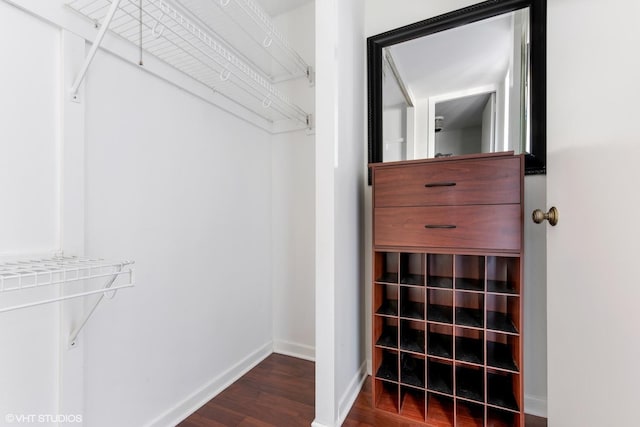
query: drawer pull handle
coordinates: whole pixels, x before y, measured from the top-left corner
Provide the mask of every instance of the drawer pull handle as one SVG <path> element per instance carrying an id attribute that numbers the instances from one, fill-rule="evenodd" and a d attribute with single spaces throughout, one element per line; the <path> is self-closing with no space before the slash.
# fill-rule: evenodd
<path id="1" fill-rule="evenodd" d="M 456 186 L 456 182 L 437 182 L 435 183 L 429 183 L 425 184 L 426 189 L 427 188 L 438 187 L 449 187 Z"/>
<path id="2" fill-rule="evenodd" d="M 433 225 L 429 224 L 424 226 L 427 229 L 455 229 L 456 227 L 456 225 Z"/>

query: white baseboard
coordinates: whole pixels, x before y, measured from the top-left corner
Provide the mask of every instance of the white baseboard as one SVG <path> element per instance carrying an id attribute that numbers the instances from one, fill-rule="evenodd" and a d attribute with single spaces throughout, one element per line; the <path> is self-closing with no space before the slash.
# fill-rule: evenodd
<path id="1" fill-rule="evenodd" d="M 283 341 L 267 343 L 220 375 L 176 405 L 152 421 L 146 424 L 146 427 L 170 427 L 178 424 L 253 368 L 274 352 L 311 361 L 315 361 L 315 349 L 310 346 Z M 343 424 L 363 385 L 368 373 L 371 369 L 371 360 L 363 361 L 360 368 L 354 377 L 340 400 L 338 410 L 338 418 L 335 425 L 339 426 Z M 525 413 L 547 418 L 547 399 L 536 396 L 525 395 Z M 314 420 L 310 426 L 314 427 L 329 427 Z"/>
<path id="2" fill-rule="evenodd" d="M 249 355 L 215 378 L 172 408 L 168 410 L 155 419 L 148 423 L 145 427 L 172 427 L 178 424 L 249 371 L 272 353 L 273 345 L 271 341 Z"/>
<path id="3" fill-rule="evenodd" d="M 364 361 L 353 378 L 352 379 L 340 400 L 338 404 L 338 419 L 330 426 L 314 420 L 311 425 L 313 427 L 338 427 L 343 424 L 347 416 L 359 394 L 366 379 L 367 375 L 367 361 Z"/>
<path id="4" fill-rule="evenodd" d="M 524 401 L 525 413 L 533 415 L 540 417 L 547 418 L 547 402 L 546 398 L 535 396 L 525 394 Z"/>
<path id="5" fill-rule="evenodd" d="M 339 401 L 338 412 L 338 421 L 336 426 L 341 426 L 344 422 L 347 416 L 358 396 L 367 377 L 367 361 L 365 360 L 361 365 L 358 371 L 352 379 L 347 389 Z"/>
<path id="6" fill-rule="evenodd" d="M 315 362 L 315 347 L 310 346 L 291 342 L 282 340 L 275 340 L 273 343 L 273 352 L 306 360 Z"/>

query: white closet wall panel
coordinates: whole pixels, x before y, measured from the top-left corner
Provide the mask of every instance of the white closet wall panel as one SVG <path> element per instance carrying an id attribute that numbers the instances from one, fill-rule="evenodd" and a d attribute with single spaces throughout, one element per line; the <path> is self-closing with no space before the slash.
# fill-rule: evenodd
<path id="1" fill-rule="evenodd" d="M 59 177 L 58 98 L 60 34 L 56 29 L 0 1 L 0 50 L 2 61 L 0 71 L 0 253 L 20 253 L 50 251 L 58 247 L 58 199 Z M 0 426 L 16 424 L 23 416 L 57 414 L 58 365 L 57 310 L 53 305 L 0 314 Z M 21 302 L 18 296 L 7 292 L 3 294 L 3 301 Z M 43 419 L 42 426 L 53 426 Z"/>
<path id="2" fill-rule="evenodd" d="M 24 253 L 57 250 L 59 217 L 58 206 L 59 182 L 59 128 L 60 34 L 57 29 L 38 20 L 5 3 L 0 1 L 0 51 L 2 55 L 2 64 L 0 70 L 0 198 L 2 205 L 0 212 L 0 253 Z"/>
<path id="3" fill-rule="evenodd" d="M 98 310 L 86 330 L 86 423 L 92 426 L 145 426 L 167 411 L 178 411 L 185 400 L 271 341 L 271 150 L 268 134 L 125 62 L 100 52 L 87 78 L 86 101 L 87 156 L 86 211 L 87 252 L 135 258 L 137 287 L 126 296 L 109 302 L 109 310 Z"/>
<path id="4" fill-rule="evenodd" d="M 365 81 L 361 78 L 364 74 L 365 47 L 364 40 L 364 1 L 332 1 L 316 2 L 317 115 L 316 176 L 316 229 L 317 233 L 316 252 L 316 415 L 313 426 L 341 425 L 358 394 L 366 373 L 366 357 L 364 329 L 364 281 L 362 261 L 364 252 L 362 221 L 363 215 L 362 191 L 366 174 L 363 145 L 365 141 Z"/>
<path id="5" fill-rule="evenodd" d="M 273 228 L 273 321 L 274 351 L 306 358 L 315 358 L 315 137 L 303 131 L 272 136 Z M 315 6 L 312 2 L 276 17 L 275 22 L 305 61 L 313 66 L 315 59 L 315 43 L 314 32 Z M 306 79 L 299 79 L 280 84 L 282 92 L 296 99 L 305 111 L 313 111 L 315 90 Z"/>
<path id="6" fill-rule="evenodd" d="M 336 388 L 339 401 L 338 414 L 340 421 L 344 420 L 358 392 L 364 376 L 363 362 L 366 358 L 366 338 L 363 334 L 365 321 L 362 304 L 364 300 L 363 241 L 363 188 L 366 178 L 364 166 L 365 160 L 361 147 L 365 140 L 365 81 L 361 78 L 365 71 L 364 16 L 365 1 L 338 2 L 337 16 L 338 34 L 337 56 L 339 65 L 337 80 L 337 150 L 334 193 L 335 203 L 335 313 L 336 331 L 335 335 L 336 349 Z"/>

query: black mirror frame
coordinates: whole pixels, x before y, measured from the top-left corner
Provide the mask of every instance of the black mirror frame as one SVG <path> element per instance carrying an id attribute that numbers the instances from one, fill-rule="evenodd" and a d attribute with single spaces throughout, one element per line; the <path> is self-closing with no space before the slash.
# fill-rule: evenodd
<path id="1" fill-rule="evenodd" d="M 530 112 L 531 132 L 531 153 L 527 153 L 525 159 L 525 174 L 546 174 L 546 34 L 547 0 L 490 0 L 480 3 L 367 38 L 368 95 L 368 163 L 382 163 L 382 50 L 386 47 L 498 15 L 529 7 L 530 11 L 531 45 L 531 108 Z M 371 175 L 369 167 L 369 184 L 371 184 Z"/>

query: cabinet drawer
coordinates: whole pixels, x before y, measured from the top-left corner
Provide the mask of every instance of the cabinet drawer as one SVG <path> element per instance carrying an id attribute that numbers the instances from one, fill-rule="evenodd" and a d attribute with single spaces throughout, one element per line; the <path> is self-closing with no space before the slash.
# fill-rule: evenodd
<path id="1" fill-rule="evenodd" d="M 375 207 L 459 205 L 476 204 L 513 204 L 520 203 L 521 157 L 509 157 L 507 158 L 486 160 L 437 162 L 425 164 L 383 167 L 375 171 L 374 183 L 375 193 Z"/>
<path id="2" fill-rule="evenodd" d="M 511 205 L 496 205 L 433 207 L 378 208 L 374 209 L 374 245 L 380 247 L 396 246 L 401 247 L 488 249 L 504 251 L 521 251 L 521 208 L 519 204 Z"/>

